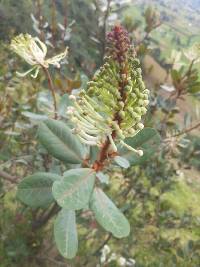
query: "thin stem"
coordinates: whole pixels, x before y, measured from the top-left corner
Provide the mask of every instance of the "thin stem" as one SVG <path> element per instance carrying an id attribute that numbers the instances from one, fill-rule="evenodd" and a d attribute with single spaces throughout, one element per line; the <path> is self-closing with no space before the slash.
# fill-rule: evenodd
<path id="1" fill-rule="evenodd" d="M 106 38 L 106 34 L 107 20 L 109 15 L 110 9 L 111 0 L 107 0 L 107 4 L 105 14 L 103 20 L 103 36 L 102 45 L 103 55 L 105 54 L 105 50 Z"/>
<path id="2" fill-rule="evenodd" d="M 102 243 L 95 251 L 92 255 L 94 255 L 92 256 L 98 255 L 98 254 L 109 241 L 111 239 L 112 235 L 113 234 L 109 233 L 106 238 Z"/>
<path id="3" fill-rule="evenodd" d="M 57 214 L 60 209 L 60 207 L 55 203 L 54 203 L 48 212 L 43 215 L 45 216 L 43 216 L 37 220 L 38 221 L 33 222 L 32 227 L 33 230 L 37 230 L 41 228 L 43 226 L 56 214 Z"/>
<path id="4" fill-rule="evenodd" d="M 110 232 L 105 239 L 100 245 L 91 255 L 91 256 L 95 257 L 93 256 L 98 256 L 98 255 L 106 244 L 107 244 L 112 237 L 112 235 Z M 84 263 L 83 262 L 84 265 L 82 266 L 86 266 L 89 261 L 89 259 L 86 259 Z"/>
<path id="5" fill-rule="evenodd" d="M 55 48 L 56 45 L 56 38 L 55 40 L 56 32 L 56 5 L 55 0 L 52 0 L 51 7 L 51 25 L 52 41 Z"/>
<path id="6" fill-rule="evenodd" d="M 0 177 L 12 183 L 17 183 L 17 181 L 19 178 L 20 177 L 14 176 L 13 176 L 5 172 L 0 170 Z"/>
<path id="7" fill-rule="evenodd" d="M 67 10 L 68 2 L 69 1 L 65 0 L 64 5 L 64 19 L 63 23 L 64 29 L 62 39 L 63 37 L 63 41 L 66 41 L 64 40 L 65 38 L 65 34 L 67 27 L 68 22 L 67 17 Z"/>
<path id="8" fill-rule="evenodd" d="M 103 146 L 99 156 L 99 162 L 103 163 L 103 162 L 107 157 L 107 151 L 109 147 L 110 143 L 110 139 L 109 141 L 108 137 L 104 145 L 105 146 Z"/>
<path id="9" fill-rule="evenodd" d="M 54 107 L 54 118 L 57 119 L 57 106 L 56 99 L 55 90 L 52 79 L 51 78 L 50 74 L 47 68 L 46 68 L 42 66 L 42 68 L 47 78 L 48 83 L 50 91 L 51 91 L 53 99 Z"/>
<path id="10" fill-rule="evenodd" d="M 43 21 L 44 19 L 42 13 L 42 5 L 41 0 L 36 0 L 35 4 L 36 8 L 36 17 L 39 22 L 38 29 L 39 27 L 40 33 L 40 38 L 43 42 L 45 38 L 44 37 L 43 25 Z"/>
<path id="11" fill-rule="evenodd" d="M 184 76 L 183 75 L 182 79 L 183 81 L 186 77 L 191 75 L 192 68 L 194 64 L 195 60 L 193 59 L 190 64 L 188 69 Z"/>
<path id="12" fill-rule="evenodd" d="M 177 137 L 181 135 L 185 134 L 192 131 L 193 130 L 198 128 L 199 126 L 200 128 L 200 123 L 197 123 L 197 124 L 191 127 L 184 130 L 179 133 L 172 136 L 170 137 Z"/>

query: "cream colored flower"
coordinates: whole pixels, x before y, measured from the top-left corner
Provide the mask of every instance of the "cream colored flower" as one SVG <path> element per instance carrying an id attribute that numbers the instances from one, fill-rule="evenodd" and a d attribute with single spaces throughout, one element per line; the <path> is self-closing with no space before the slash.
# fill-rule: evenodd
<path id="1" fill-rule="evenodd" d="M 16 72 L 19 76 L 23 77 L 32 72 L 35 71 L 35 72 L 31 77 L 36 78 L 38 74 L 40 68 L 45 67 L 43 68 L 48 68 L 50 64 L 55 66 L 58 68 L 60 67 L 60 63 L 59 63 L 62 59 L 66 57 L 68 48 L 67 50 L 67 47 L 64 52 L 60 54 L 49 59 L 45 59 L 47 53 L 47 49 L 46 45 L 42 42 L 40 41 L 38 37 L 32 37 L 31 35 L 27 34 L 21 34 L 17 36 L 11 41 L 11 49 L 21 57 L 29 64 L 33 66 L 34 67 L 24 73 L 22 73 Z"/>

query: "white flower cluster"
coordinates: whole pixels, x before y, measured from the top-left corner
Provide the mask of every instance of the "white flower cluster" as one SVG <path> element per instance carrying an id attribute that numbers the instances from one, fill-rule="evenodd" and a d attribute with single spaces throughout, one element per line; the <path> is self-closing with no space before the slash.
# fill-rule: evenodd
<path id="1" fill-rule="evenodd" d="M 41 67 L 48 68 L 50 64 L 55 66 L 58 68 L 60 67 L 60 63 L 59 63 L 62 59 L 66 57 L 68 48 L 67 50 L 67 47 L 64 52 L 51 58 L 47 59 L 45 59 L 47 52 L 47 47 L 44 43 L 40 41 L 38 37 L 32 37 L 31 35 L 27 34 L 20 34 L 13 39 L 10 46 L 12 50 L 25 60 L 28 64 L 33 66 L 34 67 L 24 73 L 22 73 L 16 72 L 19 76 L 23 77 L 32 72 L 35 71 L 35 72 L 31 77 L 36 78 Z"/>
<path id="2" fill-rule="evenodd" d="M 111 136 L 112 130 L 109 126 L 109 122 L 101 115 L 97 112 L 95 110 L 93 106 L 97 104 L 96 102 L 86 95 L 82 96 L 79 100 L 74 95 L 70 95 L 70 100 L 72 100 L 74 104 L 74 106 L 72 106 L 68 107 L 67 113 L 70 117 L 71 120 L 76 126 L 73 131 L 76 135 L 77 134 L 82 142 L 88 145 L 95 145 L 99 146 L 101 143 L 105 142 L 106 137 L 108 136 L 111 140 L 112 143 L 113 141 Z"/>
<path id="3" fill-rule="evenodd" d="M 143 155 L 143 151 L 134 149 L 123 141 L 124 138 L 122 130 L 118 126 L 117 122 L 105 117 L 95 110 L 95 106 L 98 106 L 97 102 L 88 96 L 84 92 L 79 96 L 79 100 L 75 95 L 70 95 L 69 97 L 73 102 L 73 106 L 69 106 L 67 110 L 67 114 L 72 122 L 76 125 L 72 132 L 77 135 L 82 143 L 92 146 L 101 146 L 105 142 L 107 138 L 109 138 L 110 144 L 113 152 L 117 152 L 117 147 L 113 139 L 112 134 L 113 130 L 117 131 L 117 135 L 121 137 L 120 144 L 130 150 L 141 156 Z M 141 122 L 139 125 L 138 132 L 145 127 Z"/>
<path id="4" fill-rule="evenodd" d="M 136 262 L 135 261 L 134 259 L 130 258 L 127 259 L 121 256 L 116 254 L 117 253 L 111 253 L 111 250 L 109 246 L 107 245 L 105 245 L 101 251 L 101 255 L 100 260 L 102 264 L 108 263 L 113 261 L 117 261 L 118 265 L 124 267 L 134 267 Z"/>

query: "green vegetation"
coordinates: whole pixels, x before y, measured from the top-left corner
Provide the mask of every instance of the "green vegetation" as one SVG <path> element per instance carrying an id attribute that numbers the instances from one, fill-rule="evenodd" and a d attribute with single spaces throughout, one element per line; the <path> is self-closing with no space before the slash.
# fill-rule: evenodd
<path id="1" fill-rule="evenodd" d="M 62 266 L 79 267 L 118 267 L 122 266 L 145 267 L 198 267 L 200 256 L 200 147 L 199 128 L 200 74 L 198 45 L 192 48 L 193 44 L 200 42 L 198 5 L 197 1 L 175 1 L 169 0 L 141 1 L 45 0 L 28 1 L 0 0 L 1 33 L 0 64 L 0 261 L 0 267 L 58 267 Z M 28 75 L 24 77 L 17 76 L 16 72 L 24 73 L 32 67 L 10 49 L 11 40 L 20 33 L 27 33 L 34 37 L 37 36 L 46 46 L 48 51 L 42 62 L 59 54 L 64 55 L 46 68 L 40 67 L 38 75 L 35 79 Z M 120 70 L 120 63 L 104 57 L 110 53 L 115 59 L 115 52 L 106 40 L 107 33 L 119 22 L 125 27 L 137 54 L 138 60 L 129 55 Z M 120 88 L 126 86 L 126 94 L 120 96 L 127 100 L 126 105 L 119 103 L 119 91 L 118 82 L 124 78 Z M 78 112 L 72 117 L 68 116 L 78 107 L 86 113 Z M 92 143 L 97 140 L 97 145 L 87 146 L 83 143 L 91 142 L 92 130 Z M 117 126 L 108 119 L 113 116 L 117 122 Z M 134 115 L 134 123 L 129 115 L 130 110 Z M 125 121 L 124 128 L 115 128 Z M 67 57 L 63 52 L 69 47 Z M 113 138 L 106 141 L 111 132 Z M 133 136 L 133 130 L 140 132 Z M 76 100 L 69 95 L 76 95 Z M 129 129 L 131 122 L 134 129 Z M 148 98 L 151 103 L 144 102 Z M 125 72 L 127 76 L 120 76 Z M 130 109 L 134 105 L 135 110 Z"/>

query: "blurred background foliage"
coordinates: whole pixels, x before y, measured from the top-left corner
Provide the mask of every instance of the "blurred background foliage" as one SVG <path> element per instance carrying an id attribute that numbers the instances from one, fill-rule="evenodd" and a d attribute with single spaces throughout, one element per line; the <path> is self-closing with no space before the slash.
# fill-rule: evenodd
<path id="1" fill-rule="evenodd" d="M 83 0 L 0 0 L 0 43 L 0 189 L 0 267 L 73 266 L 107 266 L 111 267 L 124 266 L 147 267 L 196 267 L 200 265 L 200 145 L 199 128 L 200 72 L 199 63 L 195 64 L 187 52 L 194 42 L 200 40 L 199 27 L 200 18 L 198 12 L 200 7 L 198 1 L 183 1 L 157 0 L 151 1 Z M 37 142 L 36 130 L 38 122 L 52 115 L 52 101 L 45 78 L 41 73 L 36 80 L 27 77 L 22 79 L 16 76 L 15 71 L 28 67 L 21 60 L 13 55 L 8 46 L 12 37 L 21 32 L 36 35 L 48 45 L 49 57 L 69 46 L 69 56 L 60 69 L 51 71 L 56 90 L 56 96 L 59 103 L 59 114 L 64 120 L 67 103 L 66 97 L 71 91 L 84 88 L 87 82 L 102 63 L 105 51 L 105 34 L 116 21 L 120 21 L 128 30 L 141 62 L 146 83 L 151 92 L 151 100 L 148 113 L 144 122 L 145 126 L 155 127 L 160 133 L 162 138 L 160 148 L 152 153 L 151 158 L 139 162 L 126 171 L 115 167 L 109 174 L 112 182 L 104 187 L 111 197 L 116 199 L 128 218 L 132 227 L 130 236 L 119 241 L 107 234 L 94 223 L 88 225 L 88 212 L 79 215 L 78 224 L 80 236 L 80 247 L 78 256 L 70 261 L 64 260 L 55 249 L 52 233 L 53 214 L 50 207 L 46 210 L 38 209 L 34 210 L 21 204 L 15 197 L 17 184 L 23 177 L 36 171 L 49 171 L 58 173 L 67 168 L 50 156 Z"/>

